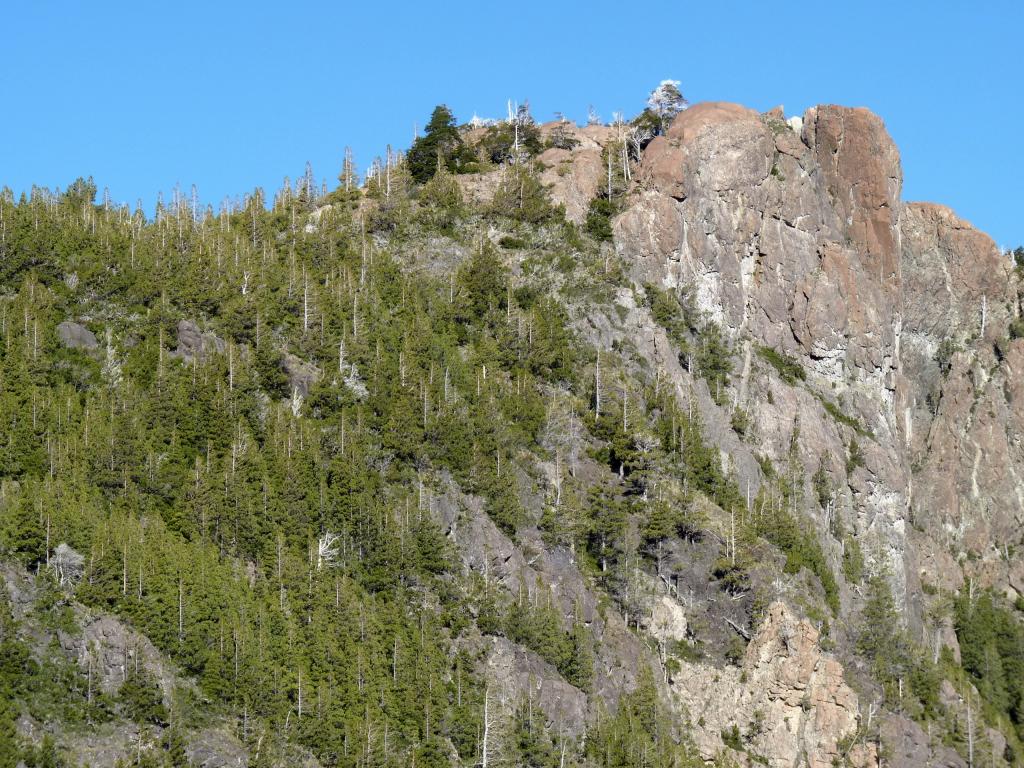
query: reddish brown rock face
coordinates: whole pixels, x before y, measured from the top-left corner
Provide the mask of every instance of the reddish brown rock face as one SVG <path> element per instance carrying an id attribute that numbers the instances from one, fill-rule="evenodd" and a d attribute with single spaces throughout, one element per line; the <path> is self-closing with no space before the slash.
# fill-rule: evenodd
<path id="1" fill-rule="evenodd" d="M 699 104 L 679 114 L 672 123 L 664 136 L 656 137 L 645 150 L 642 177 L 647 185 L 674 198 L 682 199 L 693 193 L 697 185 L 706 190 L 734 189 L 759 184 L 769 172 L 768 156 L 772 142 L 757 112 L 735 104 L 712 102 Z M 709 151 L 721 154 L 713 163 L 703 162 Z"/>
<path id="2" fill-rule="evenodd" d="M 807 620 L 799 620 L 781 601 L 768 606 L 763 624 L 748 646 L 740 667 L 713 670 L 695 665 L 686 667 L 673 687 L 673 692 L 686 702 L 692 714 L 705 724 L 695 735 L 696 744 L 706 759 L 712 759 L 723 750 L 720 734 L 735 724 L 742 732 L 751 734 L 751 748 L 772 766 L 810 765 L 814 768 L 828 768 L 843 753 L 839 742 L 857 731 L 860 718 L 858 696 L 843 679 L 843 668 L 835 659 L 823 653 L 818 644 L 819 634 Z M 852 756 L 854 765 L 872 765 L 874 756 L 873 750 L 864 750 Z"/>
<path id="3" fill-rule="evenodd" d="M 880 118 L 865 110 L 826 105 L 809 109 L 801 121 L 784 122 L 778 110 L 763 116 L 738 105 L 710 103 L 686 109 L 643 153 L 639 188 L 614 224 L 616 250 L 631 266 L 637 283 L 691 289 L 698 305 L 747 354 L 737 385 L 741 397 L 757 398 L 757 366 L 748 363 L 753 345 L 765 345 L 796 357 L 810 374 L 806 385 L 865 426 L 871 436 L 857 435 L 787 387 L 771 385 L 773 403 L 751 399 L 747 405 L 776 458 L 785 454 L 784 426 L 800 416 L 803 466 L 829 465 L 838 488 L 837 507 L 852 529 L 867 535 L 871 558 L 882 558 L 896 575 L 898 593 L 920 578 L 953 586 L 963 579 L 958 561 L 981 581 L 1009 587 L 1009 569 L 997 548 L 1020 539 L 1024 510 L 1024 395 L 1019 392 L 1024 353 L 1007 341 L 1009 323 L 1016 315 L 1017 277 L 991 240 L 941 206 L 901 202 L 901 159 Z M 865 468 L 846 473 L 842 460 L 855 437 L 865 455 Z"/>
<path id="4" fill-rule="evenodd" d="M 879 282 L 899 280 L 899 255 L 897 245 L 897 227 L 902 179 L 899 155 L 880 118 L 867 110 L 827 105 L 809 109 L 804 120 L 804 138 L 812 150 L 826 182 L 826 187 L 836 211 L 845 223 L 848 235 L 861 252 L 870 273 L 878 276 Z"/>

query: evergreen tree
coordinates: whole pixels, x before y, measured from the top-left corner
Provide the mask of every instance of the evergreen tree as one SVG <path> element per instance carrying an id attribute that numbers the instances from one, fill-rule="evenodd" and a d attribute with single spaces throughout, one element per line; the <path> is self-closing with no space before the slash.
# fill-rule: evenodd
<path id="1" fill-rule="evenodd" d="M 410 173 L 415 181 L 422 184 L 434 177 L 439 167 L 443 167 L 452 174 L 458 172 L 460 166 L 470 158 L 465 149 L 454 116 L 446 105 L 439 105 L 434 108 L 423 136 L 417 138 L 408 152 L 407 158 Z"/>

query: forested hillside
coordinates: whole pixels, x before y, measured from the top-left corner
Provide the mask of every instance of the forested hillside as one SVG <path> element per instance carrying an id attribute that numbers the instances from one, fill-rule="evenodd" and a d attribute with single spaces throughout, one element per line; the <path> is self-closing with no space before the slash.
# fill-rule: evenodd
<path id="1" fill-rule="evenodd" d="M 122 765 L 667 767 L 770 760 L 765 717 L 719 723 L 677 687 L 704 670 L 746 686 L 770 628 L 797 626 L 816 650 L 855 662 L 829 689 L 851 719 L 828 740 L 828 760 L 867 765 L 885 755 L 880 710 L 935 732 L 947 751 L 1015 764 L 1024 732 L 1024 632 L 1017 609 L 997 590 L 942 591 L 956 652 L 899 618 L 906 592 L 892 593 L 893 567 L 837 512 L 839 477 L 862 471 L 878 429 L 823 386 L 796 354 L 732 333 L 690 286 L 641 279 L 614 237 L 637 189 L 642 154 L 680 108 L 671 98 L 630 125 L 604 128 L 599 142 L 564 123 L 538 127 L 524 108 L 509 122 L 462 129 L 442 107 L 407 154 L 389 151 L 360 179 L 350 155 L 333 190 L 306 175 L 268 197 L 261 189 L 214 209 L 177 190 L 152 215 L 113 203 L 89 180 L 0 201 L 0 553 L 7 589 L 0 592 L 0 766 Z M 763 378 L 765 403 L 784 390 L 806 393 L 815 414 L 780 423 L 775 451 L 744 383 L 753 369 Z M 590 141 L 595 192 L 582 201 L 553 198 L 550 178 L 573 179 L 579 168 L 536 158 L 568 157 Z M 800 440 L 820 413 L 845 453 L 810 464 Z M 673 369 L 658 364 L 644 345 L 648 330 Z"/>

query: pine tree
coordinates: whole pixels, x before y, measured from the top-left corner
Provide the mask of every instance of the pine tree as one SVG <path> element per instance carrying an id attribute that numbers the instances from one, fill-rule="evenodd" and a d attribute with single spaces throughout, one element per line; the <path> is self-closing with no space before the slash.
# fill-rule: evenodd
<path id="1" fill-rule="evenodd" d="M 466 162 L 467 157 L 454 115 L 446 105 L 438 105 L 433 111 L 423 136 L 415 140 L 407 155 L 410 173 L 415 181 L 422 184 L 434 177 L 439 167 L 443 167 L 450 172 L 457 172 L 460 164 Z"/>

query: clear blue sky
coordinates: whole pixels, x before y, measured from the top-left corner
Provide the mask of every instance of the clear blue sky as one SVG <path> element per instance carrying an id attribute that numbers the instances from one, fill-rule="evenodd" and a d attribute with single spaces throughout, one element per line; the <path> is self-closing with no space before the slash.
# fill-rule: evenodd
<path id="1" fill-rule="evenodd" d="M 883 117 L 902 152 L 906 199 L 945 202 L 1005 246 L 1024 244 L 1024 11 L 1020 2 L 863 1 L 855 3 L 667 2 L 409 2 L 145 2 L 5 2 L 0 68 L 0 183 L 20 192 L 34 183 L 54 187 L 89 174 L 118 201 L 143 200 L 150 211 L 157 191 L 195 183 L 204 202 L 262 187 L 275 190 L 284 176 L 297 177 L 309 159 L 317 176 L 335 180 L 345 144 L 352 146 L 361 169 L 389 143 L 403 149 L 437 102 L 448 102 L 460 119 L 503 114 L 506 99 L 529 99 L 539 120 L 559 111 L 581 121 L 591 103 L 605 119 L 615 110 L 638 113 L 647 92 L 662 78 L 679 79 L 689 100 L 732 100 L 762 110 L 781 103 L 793 115 L 818 102 L 870 107 Z"/>

